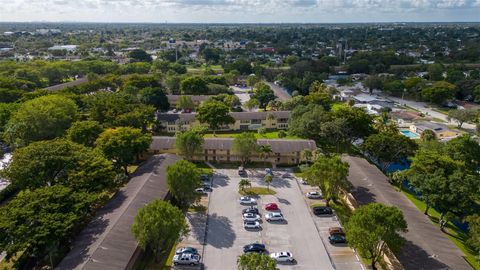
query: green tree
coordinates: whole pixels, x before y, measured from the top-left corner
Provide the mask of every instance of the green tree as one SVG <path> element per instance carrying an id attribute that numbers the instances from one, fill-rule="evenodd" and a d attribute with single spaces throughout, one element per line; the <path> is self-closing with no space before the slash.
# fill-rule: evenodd
<path id="1" fill-rule="evenodd" d="M 65 140 L 58 140 L 35 142 L 25 147 L 17 149 L 13 154 L 11 163 L 2 173 L 6 178 L 10 180 L 13 186 L 20 189 L 29 188 L 36 188 L 58 184 L 70 187 L 77 190 L 96 191 L 101 191 L 115 184 L 115 178 L 116 174 L 110 161 L 100 152 L 84 146 Z"/>
<path id="2" fill-rule="evenodd" d="M 186 110 L 193 110 L 195 107 L 195 105 L 191 97 L 192 96 L 187 96 L 183 95 L 179 97 L 176 107 L 177 109 Z"/>
<path id="3" fill-rule="evenodd" d="M 203 135 L 199 132 L 195 130 L 190 130 L 188 131 L 176 134 L 176 148 L 178 152 L 188 160 L 193 160 L 195 154 L 202 152 L 204 140 Z"/>
<path id="4" fill-rule="evenodd" d="M 159 200 L 154 200 L 140 209 L 135 217 L 131 230 L 133 234 L 138 242 L 140 247 L 145 251 L 152 252 L 155 257 L 155 261 L 159 263 L 163 253 L 169 253 L 169 247 L 174 244 L 177 239 L 188 232 L 188 226 L 186 223 L 185 218 L 181 210 L 172 205 L 168 202 Z"/>
<path id="5" fill-rule="evenodd" d="M 271 174 L 267 174 L 263 177 L 265 178 L 263 179 L 267 186 L 268 191 L 269 189 L 269 187 L 273 180 L 273 176 Z"/>
<path id="6" fill-rule="evenodd" d="M 49 95 L 33 99 L 23 103 L 11 117 L 6 127 L 4 134 L 5 139 L 11 146 L 23 146 L 35 141 L 53 139 L 64 134 L 71 124 L 77 118 L 77 106 L 72 100 L 58 95 Z"/>
<path id="7" fill-rule="evenodd" d="M 456 109 L 454 110 L 450 110 L 448 113 L 448 120 L 454 119 L 458 124 L 458 128 L 462 128 L 463 123 L 468 122 L 472 122 L 476 120 L 477 118 L 478 110 L 470 109 L 464 109 L 460 110 Z"/>
<path id="8" fill-rule="evenodd" d="M 244 132 L 235 137 L 234 142 L 233 140 L 232 151 L 237 155 L 238 155 L 241 161 L 243 166 L 247 163 L 252 155 L 258 150 L 257 139 L 256 140 L 254 133 Z"/>
<path id="9" fill-rule="evenodd" d="M 244 191 L 245 189 L 245 187 L 251 187 L 251 182 L 247 179 L 242 179 L 239 181 L 239 185 L 238 183 L 240 191 Z"/>
<path id="10" fill-rule="evenodd" d="M 268 103 L 276 98 L 276 97 L 272 89 L 266 84 L 262 82 L 259 82 L 255 84 L 254 89 L 254 93 L 253 98 L 258 100 L 260 104 L 259 107 L 265 109 Z"/>
<path id="11" fill-rule="evenodd" d="M 436 135 L 434 131 L 430 129 L 427 129 L 423 131 L 421 135 L 421 140 L 424 142 L 431 141 L 436 139 Z"/>
<path id="12" fill-rule="evenodd" d="M 443 80 L 443 75 L 444 69 L 442 65 L 440 64 L 432 64 L 427 67 L 427 71 L 429 75 L 430 80 L 435 81 L 439 81 Z"/>
<path id="13" fill-rule="evenodd" d="M 447 82 L 443 81 L 440 81 L 435 83 L 430 87 L 425 88 L 421 91 L 421 95 L 423 99 L 430 102 L 438 104 L 441 104 L 446 101 L 453 98 L 455 95 L 456 90 L 456 86 Z"/>
<path id="14" fill-rule="evenodd" d="M 133 163 L 137 160 L 139 155 L 148 149 L 152 140 L 151 135 L 144 134 L 138 129 L 127 127 L 120 127 L 113 129 L 108 129 L 103 132 L 96 141 L 96 146 L 109 158 L 114 161 L 116 165 L 123 168 L 126 175 L 128 175 L 128 165 Z"/>
<path id="15" fill-rule="evenodd" d="M 305 138 L 311 139 L 316 141 L 320 141 L 321 137 L 321 133 L 322 125 L 319 123 L 325 123 L 331 121 L 331 117 L 329 113 L 320 105 L 311 104 L 306 106 L 304 105 L 300 105 L 295 107 L 292 112 L 289 121 L 289 133 L 300 137 Z"/>
<path id="16" fill-rule="evenodd" d="M 374 92 L 372 91 L 376 89 L 378 90 L 382 90 L 384 85 L 383 81 L 380 77 L 373 75 L 371 75 L 366 78 L 363 84 L 369 90 L 370 94 Z"/>
<path id="17" fill-rule="evenodd" d="M 263 145 L 259 145 L 258 148 L 258 152 L 259 154 L 263 159 L 266 166 L 267 160 L 272 153 L 273 153 L 271 145 L 266 145 L 267 144 Z"/>
<path id="18" fill-rule="evenodd" d="M 246 108 L 250 111 L 254 109 L 259 107 L 260 106 L 260 102 L 256 99 L 250 99 L 244 104 Z"/>
<path id="19" fill-rule="evenodd" d="M 214 133 L 221 127 L 229 124 L 233 124 L 235 121 L 229 113 L 229 107 L 223 103 L 216 101 L 209 101 L 204 103 L 197 109 L 197 119 L 202 123 L 207 123 L 210 129 L 214 131 Z"/>
<path id="20" fill-rule="evenodd" d="M 349 165 L 338 156 L 332 157 L 319 157 L 305 172 L 305 178 L 310 185 L 319 187 L 322 191 L 326 199 L 327 207 L 331 200 L 336 198 L 343 191 L 348 191 L 351 185 L 347 178 L 349 169 Z"/>
<path id="21" fill-rule="evenodd" d="M 167 111 L 170 107 L 167 96 L 166 97 L 165 93 L 162 89 L 157 87 L 157 88 L 148 87 L 141 90 L 140 91 L 140 101 L 145 104 L 154 106 L 157 110 L 162 111 Z"/>
<path id="22" fill-rule="evenodd" d="M 129 57 L 133 60 L 131 61 L 146 62 L 151 62 L 152 60 L 152 58 L 148 53 L 141 49 L 134 49 L 136 50 L 132 50 L 129 54 Z"/>
<path id="23" fill-rule="evenodd" d="M 383 205 L 378 203 L 373 203 L 361 207 L 355 210 L 346 225 L 346 233 L 347 239 L 352 247 L 353 247 L 361 254 L 363 258 L 370 259 L 371 263 L 372 269 L 377 270 L 377 262 L 381 261 L 387 247 L 394 253 L 399 252 L 405 241 L 400 234 L 407 231 L 407 224 L 400 209 Z"/>
<path id="24" fill-rule="evenodd" d="M 199 198 L 199 194 L 194 190 L 201 185 L 200 174 L 200 170 L 192 163 L 184 160 L 180 160 L 174 164 L 167 167 L 167 181 L 169 189 L 176 202 L 183 208 L 188 208 L 192 203 L 196 202 Z"/>
<path id="25" fill-rule="evenodd" d="M 7 252 L 7 259 L 10 259 L 21 252 L 26 256 L 40 260 L 48 257 L 53 268 L 53 262 L 54 258 L 60 255 L 63 246 L 70 241 L 72 236 L 92 213 L 92 208 L 98 198 L 95 195 L 77 191 L 60 185 L 55 185 L 31 190 L 28 189 L 21 192 L 4 206 L 0 208 L 0 249 Z"/>
<path id="26" fill-rule="evenodd" d="M 132 106 L 127 106 L 131 109 L 121 114 L 117 115 L 115 119 L 110 123 L 114 126 L 119 126 L 136 128 L 140 129 L 145 133 L 151 125 L 155 123 L 155 109 L 152 105 L 136 104 Z"/>
<path id="27" fill-rule="evenodd" d="M 254 74 L 250 74 L 250 75 L 246 77 L 248 78 L 246 80 L 247 86 L 253 87 L 254 86 L 259 82 L 260 82 L 260 78 L 259 78 L 255 75 Z"/>
<path id="28" fill-rule="evenodd" d="M 95 142 L 98 137 L 103 131 L 103 127 L 96 121 L 79 121 L 73 123 L 71 127 L 67 131 L 67 138 L 72 141 L 76 143 L 84 145 L 84 146 L 93 147 Z"/>
<path id="29" fill-rule="evenodd" d="M 480 215 L 476 214 L 475 215 L 469 216 L 465 219 L 469 224 L 469 237 L 467 241 L 467 243 L 471 249 L 472 248 L 476 253 L 476 257 L 478 262 L 480 262 Z"/>
<path id="30" fill-rule="evenodd" d="M 450 140 L 445 144 L 444 148 L 444 152 L 453 159 L 457 161 L 462 161 L 469 170 L 473 172 L 477 170 L 480 165 L 480 146 L 477 141 L 467 134 L 463 135 Z"/>
<path id="31" fill-rule="evenodd" d="M 238 270 L 275 270 L 279 269 L 276 266 L 276 261 L 265 254 L 251 253 L 247 253 L 238 257 L 237 262 Z"/>
<path id="32" fill-rule="evenodd" d="M 369 136 L 364 142 L 361 146 L 361 148 L 367 155 L 371 157 L 375 160 L 382 165 L 382 170 L 385 172 L 392 163 L 396 162 L 400 162 L 413 155 L 417 149 L 417 144 L 412 140 L 407 137 L 397 133 L 377 133 Z"/>
<path id="33" fill-rule="evenodd" d="M 180 82 L 180 89 L 182 94 L 200 95 L 204 94 L 202 95 L 208 94 L 209 91 L 207 83 L 203 78 L 196 76 L 192 77 L 188 77 L 184 79 Z"/>

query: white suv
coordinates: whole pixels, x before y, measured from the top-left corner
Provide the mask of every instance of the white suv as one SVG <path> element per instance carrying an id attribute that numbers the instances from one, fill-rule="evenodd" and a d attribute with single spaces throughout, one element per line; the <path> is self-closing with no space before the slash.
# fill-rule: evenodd
<path id="1" fill-rule="evenodd" d="M 173 260 L 173 264 L 176 265 L 198 265 L 200 261 L 200 256 L 196 254 L 183 253 L 183 254 L 174 255 Z"/>
<path id="2" fill-rule="evenodd" d="M 265 219 L 268 221 L 283 221 L 285 220 L 282 214 L 283 213 L 275 212 L 270 212 L 266 214 L 265 215 Z"/>
<path id="3" fill-rule="evenodd" d="M 279 252 L 271 253 L 270 256 L 273 259 L 278 262 L 289 262 L 291 263 L 295 261 L 294 257 L 293 259 L 293 255 L 291 252 L 285 251 L 287 252 Z"/>

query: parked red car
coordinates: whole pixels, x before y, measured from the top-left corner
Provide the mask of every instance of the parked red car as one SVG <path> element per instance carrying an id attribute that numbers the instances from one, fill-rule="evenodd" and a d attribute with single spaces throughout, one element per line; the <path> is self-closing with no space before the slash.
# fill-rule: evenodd
<path id="1" fill-rule="evenodd" d="M 278 205 L 275 203 L 269 203 L 265 205 L 265 210 L 270 211 L 278 211 L 279 209 Z"/>

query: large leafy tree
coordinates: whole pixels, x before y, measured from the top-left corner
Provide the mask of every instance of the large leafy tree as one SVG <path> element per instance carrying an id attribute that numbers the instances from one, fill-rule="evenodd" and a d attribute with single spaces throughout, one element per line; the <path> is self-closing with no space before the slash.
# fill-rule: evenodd
<path id="1" fill-rule="evenodd" d="M 128 165 L 133 163 L 137 160 L 139 155 L 148 149 L 152 140 L 151 135 L 144 134 L 138 129 L 127 127 L 121 127 L 113 129 L 108 129 L 103 132 L 96 141 L 96 146 L 105 153 L 106 156 L 114 161 L 118 167 L 124 167 L 125 174 L 128 174 Z"/>
<path id="2" fill-rule="evenodd" d="M 351 107 L 346 105 L 337 106 L 332 109 L 332 115 L 334 119 L 344 119 L 346 124 L 347 129 L 345 135 L 350 143 L 355 141 L 355 140 L 367 137 L 374 132 L 373 123 L 373 117 L 367 113 L 364 109 L 355 107 Z"/>
<path id="3" fill-rule="evenodd" d="M 439 104 L 440 104 L 454 97 L 456 92 L 456 86 L 447 82 L 443 81 L 440 81 L 435 83 L 430 87 L 424 88 L 421 92 L 421 97 L 427 101 L 434 103 Z"/>
<path id="4" fill-rule="evenodd" d="M 86 146 L 93 147 L 95 142 L 98 137 L 103 131 L 103 127 L 96 121 L 79 121 L 73 123 L 71 127 L 67 131 L 67 138 L 72 141 Z"/>
<path id="5" fill-rule="evenodd" d="M 372 269 L 377 269 L 376 263 L 380 261 L 387 247 L 394 253 L 399 251 L 403 245 L 404 241 L 399 233 L 407 231 L 407 224 L 400 209 L 383 205 L 378 203 L 372 203 L 358 208 L 352 215 L 346 225 L 346 235 L 350 245 L 356 249 L 361 254 L 363 258 L 370 259 L 371 263 Z"/>
<path id="6" fill-rule="evenodd" d="M 457 110 L 452 110 L 448 112 L 448 118 L 450 119 L 454 119 L 458 124 L 458 128 L 461 128 L 464 123 L 467 122 L 472 122 L 476 120 L 478 112 L 478 110 L 468 109 L 464 109 L 460 110 L 456 109 Z"/>
<path id="7" fill-rule="evenodd" d="M 148 87 L 140 90 L 140 101 L 145 104 L 154 106 L 157 110 L 162 111 L 166 111 L 169 109 L 170 105 L 168 101 L 168 99 L 163 89 L 159 87 L 154 88 L 152 87 Z"/>
<path id="8" fill-rule="evenodd" d="M 130 57 L 132 61 L 145 62 L 152 62 L 152 57 L 145 51 L 141 49 L 134 49 L 136 50 L 132 50 L 129 54 L 129 58 Z"/>
<path id="9" fill-rule="evenodd" d="M 342 191 L 348 191 L 351 185 L 347 178 L 349 169 L 349 165 L 338 156 L 332 157 L 319 157 L 305 172 L 306 180 L 310 185 L 319 187 L 322 191 L 326 199 L 327 206 L 331 200 L 336 198 Z"/>
<path id="10" fill-rule="evenodd" d="M 201 77 L 195 76 L 191 77 L 188 77 L 184 79 L 180 82 L 180 89 L 182 94 L 188 94 L 197 95 L 208 94 L 209 89 L 206 80 Z"/>
<path id="11" fill-rule="evenodd" d="M 186 158 L 192 160 L 195 154 L 201 152 L 203 148 L 204 139 L 202 134 L 198 131 L 194 130 L 190 130 L 188 131 L 176 134 L 176 148 L 179 153 Z"/>
<path id="12" fill-rule="evenodd" d="M 276 266 L 276 261 L 265 254 L 251 253 L 247 253 L 238 257 L 237 262 L 238 270 L 275 270 L 279 269 Z"/>
<path id="13" fill-rule="evenodd" d="M 26 190 L 22 191 L 13 199 L 4 206 L 0 208 L 0 249 L 7 252 L 7 259 L 11 258 L 20 252 L 37 260 L 43 260 L 47 255 L 51 259 L 57 255 L 57 251 L 66 243 L 74 232 L 78 229 L 80 224 L 91 214 L 92 206 L 97 201 L 97 196 L 79 191 L 59 185 L 55 185 L 31 190 Z"/>
<path id="14" fill-rule="evenodd" d="M 467 243 L 476 253 L 477 261 L 480 262 L 480 216 L 479 214 L 475 214 L 466 218 L 466 220 L 469 224 L 469 240 L 468 238 Z"/>
<path id="15" fill-rule="evenodd" d="M 35 141 L 53 139 L 62 135 L 70 126 L 77 116 L 77 107 L 73 100 L 59 95 L 49 95 L 30 100 L 21 105 L 15 113 L 11 117 L 6 127 L 4 134 L 5 139 L 11 146 L 23 146 Z"/>
<path id="16" fill-rule="evenodd" d="M 255 84 L 253 98 L 258 100 L 260 104 L 260 108 L 261 108 L 265 109 L 268 103 L 276 98 L 273 91 L 269 86 L 262 82 L 259 82 Z"/>
<path id="17" fill-rule="evenodd" d="M 177 109 L 186 110 L 193 110 L 195 107 L 195 105 L 191 97 L 192 96 L 190 96 L 183 95 L 179 97 L 178 102 L 176 106 Z"/>
<path id="18" fill-rule="evenodd" d="M 11 181 L 12 185 L 20 189 L 27 188 L 37 188 L 50 185 L 61 184 L 78 190 L 79 189 L 89 191 L 100 191 L 113 185 L 116 174 L 114 170 L 113 165 L 101 152 L 66 140 L 55 140 L 51 141 L 45 141 L 35 142 L 25 147 L 17 149 L 14 153 L 10 164 L 2 173 L 5 177 Z"/>
<path id="19" fill-rule="evenodd" d="M 473 172 L 477 170 L 480 163 L 480 146 L 477 141 L 470 136 L 466 134 L 455 138 L 447 142 L 444 147 L 444 152 L 453 159 L 458 161 L 462 161 L 466 164 L 464 165 Z"/>
<path id="20" fill-rule="evenodd" d="M 250 158 L 258 149 L 257 139 L 253 133 L 245 132 L 236 136 L 233 142 L 232 149 L 233 152 L 237 155 L 238 155 L 242 163 L 242 165 L 244 165 L 248 162 Z"/>
<path id="21" fill-rule="evenodd" d="M 303 105 L 296 106 L 292 112 L 289 121 L 289 132 L 294 135 L 304 138 L 312 139 L 320 142 L 321 135 L 322 123 L 328 122 L 331 118 L 328 112 L 324 110 L 323 106 L 317 105 L 312 104 L 307 106 Z"/>
<path id="22" fill-rule="evenodd" d="M 182 235 L 186 234 L 188 231 L 188 226 L 181 210 L 167 202 L 158 200 L 154 200 L 139 210 L 131 229 L 141 248 L 146 251 L 154 253 L 155 261 L 159 262 L 162 254 L 169 251 L 166 247 L 170 246 Z"/>
<path id="23" fill-rule="evenodd" d="M 223 103 L 214 100 L 203 103 L 198 109 L 197 114 L 197 119 L 202 123 L 207 123 L 211 129 L 215 132 L 217 130 L 222 126 L 234 123 L 235 121 L 229 113 L 229 107 Z"/>
<path id="24" fill-rule="evenodd" d="M 200 172 L 196 165 L 190 162 L 183 160 L 179 160 L 175 164 L 168 166 L 167 171 L 167 181 L 169 188 L 170 192 L 175 199 L 178 205 L 179 205 L 183 208 L 187 208 L 199 198 L 199 194 L 194 190 L 199 187 L 201 183 L 200 176 Z"/>
<path id="25" fill-rule="evenodd" d="M 407 137 L 397 133 L 377 133 L 379 134 L 374 134 L 368 137 L 362 145 L 361 147 L 364 152 L 381 164 L 384 172 L 392 163 L 396 162 L 400 162 L 404 160 L 408 157 L 414 154 L 417 148 L 417 144 L 413 141 Z"/>

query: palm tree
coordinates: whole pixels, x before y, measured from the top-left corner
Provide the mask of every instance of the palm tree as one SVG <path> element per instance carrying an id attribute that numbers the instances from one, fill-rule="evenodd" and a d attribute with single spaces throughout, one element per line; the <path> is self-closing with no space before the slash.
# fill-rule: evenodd
<path id="1" fill-rule="evenodd" d="M 258 152 L 263 160 L 266 166 L 267 160 L 272 152 L 273 152 L 272 149 L 271 145 L 259 145 L 258 150 Z"/>
<path id="2" fill-rule="evenodd" d="M 245 187 L 250 186 L 251 186 L 251 182 L 247 179 L 241 179 L 239 183 L 239 189 L 242 191 L 244 191 Z"/>
<path id="3" fill-rule="evenodd" d="M 269 190 L 269 186 L 272 182 L 273 180 L 273 176 L 271 174 L 267 174 L 266 176 L 265 174 L 264 181 L 267 185 L 267 190 Z"/>

